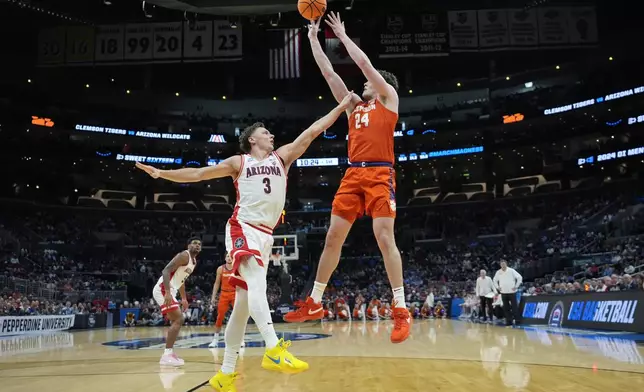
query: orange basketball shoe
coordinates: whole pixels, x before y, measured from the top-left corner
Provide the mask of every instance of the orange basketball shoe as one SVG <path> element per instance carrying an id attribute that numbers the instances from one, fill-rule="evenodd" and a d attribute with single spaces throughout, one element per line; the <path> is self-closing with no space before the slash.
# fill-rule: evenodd
<path id="1" fill-rule="evenodd" d="M 319 320 L 323 318 L 324 314 L 324 310 L 321 304 L 316 304 L 311 297 L 307 297 L 306 302 L 302 302 L 296 303 L 297 309 L 293 311 L 289 312 L 284 316 L 284 320 L 291 323 L 304 322 L 310 320 Z"/>
<path id="2" fill-rule="evenodd" d="M 409 311 L 405 308 L 394 308 L 393 311 L 394 328 L 391 334 L 391 343 L 401 343 L 409 337 L 410 333 L 412 319 Z"/>

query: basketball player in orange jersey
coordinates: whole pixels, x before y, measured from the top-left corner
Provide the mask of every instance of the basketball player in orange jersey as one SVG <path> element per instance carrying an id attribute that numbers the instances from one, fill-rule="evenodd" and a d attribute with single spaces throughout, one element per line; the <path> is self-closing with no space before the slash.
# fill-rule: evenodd
<path id="1" fill-rule="evenodd" d="M 230 278 L 234 276 L 232 259 L 227 252 L 225 259 L 225 265 L 219 266 L 216 272 L 216 278 L 213 289 L 211 300 L 212 305 L 216 302 L 218 292 L 221 286 L 221 294 L 219 297 L 217 308 L 217 317 L 215 325 L 215 335 L 212 342 L 210 343 L 209 348 L 217 348 L 219 340 L 219 334 L 221 330 L 225 316 L 228 311 L 233 305 L 235 301 L 235 288 L 230 282 Z"/>
<path id="2" fill-rule="evenodd" d="M 188 241 L 188 246 L 186 250 L 175 255 L 162 271 L 162 275 L 157 282 L 153 289 L 153 298 L 160 307 L 163 316 L 170 320 L 171 324 L 166 337 L 166 348 L 160 360 L 160 365 L 178 367 L 184 365 L 184 361 L 173 352 L 173 346 L 184 322 L 184 317 L 181 311 L 179 304 L 175 298 L 178 291 L 181 295 L 183 311 L 187 310 L 189 306 L 185 289 L 185 282 L 195 269 L 196 265 L 196 258 L 201 250 L 201 240 L 195 238 Z"/>
<path id="3" fill-rule="evenodd" d="M 365 54 L 346 34 L 344 24 L 337 13 L 331 13 L 326 22 L 346 48 L 348 53 L 366 77 L 362 98 L 354 93 L 350 106 L 346 111 L 349 123 L 349 135 L 348 148 L 350 164 L 333 201 L 331 220 L 311 296 L 297 309 L 284 316 L 287 322 L 300 322 L 322 318 L 321 299 L 327 284 L 338 264 L 342 247 L 355 220 L 365 212 L 373 218 L 373 232 L 383 257 L 388 276 L 393 290 L 393 308 L 394 327 L 391 334 L 391 342 L 398 343 L 405 341 L 410 334 L 411 318 L 406 306 L 403 283 L 402 260 L 394 239 L 394 222 L 396 214 L 394 158 L 394 131 L 398 118 L 399 97 L 397 93 L 398 82 L 394 74 L 376 69 Z M 333 69 L 318 40 L 319 21 L 310 23 L 308 35 L 314 57 L 336 100 L 340 101 L 348 92 L 346 85 Z"/>
<path id="4" fill-rule="evenodd" d="M 319 135 L 331 126 L 350 105 L 352 96 L 348 91 L 346 97 L 333 109 L 301 133 L 293 142 L 274 149 L 274 136 L 259 122 L 246 128 L 239 137 L 240 147 L 244 154 L 229 157 L 217 165 L 200 168 L 186 168 L 175 170 L 162 170 L 137 162 L 136 167 L 153 177 L 180 183 L 200 182 L 217 178 L 232 177 L 237 195 L 237 201 L 232 215 L 226 224 L 225 239 L 226 249 L 233 261 L 234 280 L 231 276 L 231 283 L 236 287 L 235 304 L 225 331 L 225 350 L 222 365 L 217 374 L 209 380 L 209 384 L 218 392 L 236 392 L 235 381 L 238 376 L 235 370 L 248 319 L 252 317 L 266 347 L 261 365 L 264 369 L 289 374 L 302 372 L 310 368 L 307 363 L 298 359 L 288 351 L 291 342 L 278 338 L 274 328 L 267 296 L 267 270 L 273 243 L 272 228 L 276 226 L 282 215 L 286 199 L 287 178 L 289 169 Z"/>

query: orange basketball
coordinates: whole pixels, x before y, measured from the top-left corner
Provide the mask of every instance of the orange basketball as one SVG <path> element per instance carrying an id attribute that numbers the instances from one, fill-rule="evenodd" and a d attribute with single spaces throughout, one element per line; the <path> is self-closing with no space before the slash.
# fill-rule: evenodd
<path id="1" fill-rule="evenodd" d="M 327 4 L 327 0 L 298 0 L 298 10 L 301 15 L 305 18 L 309 20 L 317 20 L 325 13 Z"/>

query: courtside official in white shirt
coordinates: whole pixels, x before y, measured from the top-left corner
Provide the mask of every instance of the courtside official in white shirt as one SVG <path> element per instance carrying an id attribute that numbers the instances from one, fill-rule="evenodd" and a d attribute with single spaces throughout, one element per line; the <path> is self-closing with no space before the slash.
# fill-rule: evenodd
<path id="1" fill-rule="evenodd" d="M 491 278 L 486 275 L 486 270 L 480 270 L 480 275 L 476 282 L 476 288 L 475 290 L 476 294 L 480 299 L 480 311 L 479 318 L 483 318 L 483 321 L 488 321 L 488 315 L 491 322 L 493 319 L 493 310 L 492 306 L 493 296 L 497 291 Z"/>
<path id="2" fill-rule="evenodd" d="M 496 287 L 501 294 L 502 298 L 506 321 L 506 325 L 511 326 L 514 319 L 514 323 L 518 325 L 520 322 L 520 313 L 516 296 L 516 293 L 519 287 L 522 283 L 522 276 L 515 270 L 507 266 L 507 261 L 503 259 L 500 260 L 501 269 L 497 271 L 493 280 Z"/>

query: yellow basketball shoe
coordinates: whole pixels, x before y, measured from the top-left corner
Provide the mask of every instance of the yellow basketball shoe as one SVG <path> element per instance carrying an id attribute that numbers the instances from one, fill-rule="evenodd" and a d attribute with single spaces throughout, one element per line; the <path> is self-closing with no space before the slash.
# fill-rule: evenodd
<path id="1" fill-rule="evenodd" d="M 309 364 L 298 359 L 287 350 L 291 346 L 291 341 L 285 341 L 281 338 L 275 347 L 266 350 L 262 362 L 262 367 L 267 370 L 291 374 L 299 373 L 309 369 Z"/>
<path id="2" fill-rule="evenodd" d="M 235 372 L 230 374 L 225 374 L 219 369 L 218 373 L 209 380 L 209 384 L 216 390 L 220 392 L 237 392 L 237 391 L 234 385 L 234 382 L 238 375 L 239 374 Z"/>

